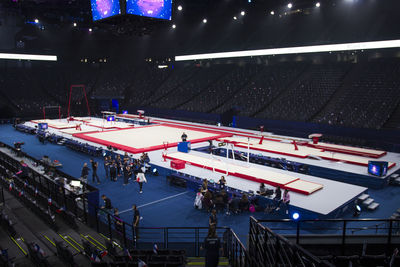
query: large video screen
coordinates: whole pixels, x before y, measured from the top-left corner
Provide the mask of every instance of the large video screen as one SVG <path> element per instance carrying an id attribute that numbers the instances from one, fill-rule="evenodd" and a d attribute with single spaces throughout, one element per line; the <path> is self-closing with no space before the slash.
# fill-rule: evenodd
<path id="1" fill-rule="evenodd" d="M 91 0 L 91 8 L 93 21 L 95 21 L 117 15 L 121 14 L 120 2 L 119 1 L 121 0 Z"/>
<path id="2" fill-rule="evenodd" d="M 172 0 L 127 0 L 126 5 L 127 14 L 131 14 L 136 15 L 161 19 L 171 20 L 172 4 Z"/>

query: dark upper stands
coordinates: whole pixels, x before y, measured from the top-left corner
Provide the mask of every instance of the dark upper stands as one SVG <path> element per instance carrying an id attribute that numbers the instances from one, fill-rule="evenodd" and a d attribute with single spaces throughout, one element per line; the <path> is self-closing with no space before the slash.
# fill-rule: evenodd
<path id="1" fill-rule="evenodd" d="M 33 68 L 25 71 L 11 68 L 0 74 L 0 93 L 3 97 L 3 102 L 12 107 L 18 116 L 42 116 L 42 107 L 49 105 L 61 105 L 65 116 L 70 84 L 85 84 L 88 99 L 104 99 L 117 98 L 124 99 L 123 103 L 125 107 L 140 107 L 144 106 L 200 112 L 223 113 L 235 107 L 239 115 L 260 118 L 321 123 L 348 127 L 369 128 L 400 128 L 400 60 L 393 58 L 352 63 L 348 62 L 334 62 L 314 64 L 310 62 L 289 62 L 261 64 L 261 62 L 243 62 L 227 64 L 214 64 L 210 63 L 199 65 L 189 64 L 160 69 L 155 65 L 149 64 L 136 68 L 132 66 L 104 65 L 99 68 L 79 65 L 76 69 L 58 67 L 48 68 Z M 74 91 L 72 102 L 85 108 L 83 91 Z"/>

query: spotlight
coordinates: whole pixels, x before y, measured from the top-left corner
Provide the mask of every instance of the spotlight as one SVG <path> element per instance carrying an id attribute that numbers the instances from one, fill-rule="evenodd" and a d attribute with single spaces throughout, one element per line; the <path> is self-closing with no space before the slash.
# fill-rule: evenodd
<path id="1" fill-rule="evenodd" d="M 276 13 L 273 11 L 271 11 L 270 14 L 273 15 Z"/>
<path id="2" fill-rule="evenodd" d="M 320 7 L 320 2 L 318 2 L 314 5 L 317 7 Z"/>
<path id="3" fill-rule="evenodd" d="M 292 214 L 292 217 L 294 220 L 298 220 L 300 217 L 299 213 L 296 212 Z"/>
<path id="4" fill-rule="evenodd" d="M 176 27 L 175 23 L 174 25 L 173 23 L 172 28 L 175 29 Z"/>
<path id="5" fill-rule="evenodd" d="M 180 11 L 182 11 L 183 7 L 180 5 L 176 8 Z"/>
<path id="6" fill-rule="evenodd" d="M 74 27 L 77 27 L 77 23 L 75 21 L 73 24 Z"/>
<path id="7" fill-rule="evenodd" d="M 152 171 L 152 172 L 154 176 L 158 176 L 158 171 L 155 167 Z"/>
<path id="8" fill-rule="evenodd" d="M 207 19 L 203 19 L 203 23 L 207 23 Z"/>
<path id="9" fill-rule="evenodd" d="M 353 215 L 354 217 L 358 217 L 361 213 L 361 208 L 357 203 L 355 206 L 354 214 Z"/>
<path id="10" fill-rule="evenodd" d="M 237 20 L 237 17 L 235 16 L 232 18 L 235 20 Z"/>
<path id="11" fill-rule="evenodd" d="M 40 20 L 36 19 L 33 21 L 37 24 L 40 22 L 38 21 Z"/>
<path id="12" fill-rule="evenodd" d="M 289 3 L 287 6 L 289 9 L 293 7 L 292 3 Z"/>
<path id="13" fill-rule="evenodd" d="M 92 32 L 92 28 L 89 28 L 89 32 Z"/>
<path id="14" fill-rule="evenodd" d="M 243 16 L 245 15 L 245 11 L 241 11 L 240 15 L 241 13 L 241 16 Z"/>

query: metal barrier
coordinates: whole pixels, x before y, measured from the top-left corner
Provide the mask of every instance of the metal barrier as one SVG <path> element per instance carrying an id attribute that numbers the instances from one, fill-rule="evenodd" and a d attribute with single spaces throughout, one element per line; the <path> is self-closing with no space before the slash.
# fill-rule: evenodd
<path id="1" fill-rule="evenodd" d="M 287 219 L 279 220 L 257 220 L 258 224 L 262 224 L 271 223 L 269 224 L 279 225 L 279 227 L 275 227 L 267 228 L 272 231 L 277 232 L 281 231 L 287 233 L 291 231 L 293 232 L 290 236 L 294 236 L 297 244 L 301 244 L 301 237 L 308 238 L 314 235 L 319 237 L 324 236 L 337 237 L 341 239 L 340 244 L 342 253 L 343 255 L 346 250 L 347 243 L 350 238 L 359 236 L 364 237 L 369 236 L 367 237 L 379 236 L 385 245 L 386 242 L 386 253 L 391 253 L 393 246 L 392 242 L 394 238 L 400 238 L 400 219 L 382 219 L 357 218 L 353 219 L 329 219 L 307 220 L 298 220 L 296 221 Z M 286 227 L 282 227 L 282 225 L 287 225 Z"/>
<path id="2" fill-rule="evenodd" d="M 258 264 L 257 266 L 332 266 L 331 264 L 321 260 L 296 244 L 292 243 L 282 236 L 273 232 L 272 230 L 264 226 L 257 220 L 251 216 L 250 219 L 249 242 L 249 247 L 248 252 L 251 258 L 255 260 Z"/>

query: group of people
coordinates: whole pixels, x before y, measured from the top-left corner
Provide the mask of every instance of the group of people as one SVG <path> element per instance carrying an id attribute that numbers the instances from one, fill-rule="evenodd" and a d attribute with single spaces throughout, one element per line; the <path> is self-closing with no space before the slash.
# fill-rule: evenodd
<path id="1" fill-rule="evenodd" d="M 288 206 L 290 202 L 290 197 L 289 190 L 285 189 L 282 196 L 282 192 L 281 187 L 277 186 L 274 192 L 274 196 L 273 201 L 274 203 L 266 207 L 265 211 L 268 212 L 279 211 L 282 204 L 283 204 L 286 209 L 286 214 L 288 214 Z M 260 186 L 259 191 L 256 192 L 263 196 L 267 196 L 271 195 L 268 189 L 266 188 L 264 183 L 261 183 Z"/>
<path id="2" fill-rule="evenodd" d="M 150 161 L 149 157 L 147 153 L 143 153 L 139 159 L 134 159 L 129 156 L 126 152 L 123 157 L 117 154 L 114 158 L 111 156 L 104 156 L 104 162 L 105 178 L 115 182 L 119 177 L 123 176 L 123 185 L 126 186 L 131 178 L 135 176 L 135 180 L 139 185 L 139 192 L 142 193 L 143 187 L 143 183 L 147 182 L 145 175 L 146 170 L 150 167 L 149 163 Z M 99 163 L 92 159 L 90 161 L 91 164 L 92 178 L 93 183 L 97 182 L 97 184 L 100 184 L 100 180 L 97 172 Z M 81 176 L 84 181 L 87 181 L 90 171 L 87 163 L 84 163 L 83 167 L 81 171 Z"/>
<path id="3" fill-rule="evenodd" d="M 226 210 L 227 213 L 231 212 L 238 213 L 248 211 L 265 210 L 266 212 L 279 211 L 283 204 L 286 209 L 286 213 L 288 213 L 288 206 L 290 202 L 290 197 L 289 190 L 285 189 L 282 194 L 282 189 L 278 186 L 275 190 L 267 189 L 264 183 L 261 183 L 259 190 L 257 193 L 262 196 L 270 196 L 274 195 L 272 203 L 264 209 L 260 208 L 257 198 L 252 198 L 244 193 L 240 195 L 233 193 L 231 197 L 227 194 L 226 187 L 226 181 L 223 175 L 217 184 L 217 190 L 211 191 L 208 188 L 208 180 L 204 178 L 202 185 L 196 195 L 194 203 L 194 207 L 197 209 L 205 209 L 209 212 L 215 209 L 221 211 Z"/>

